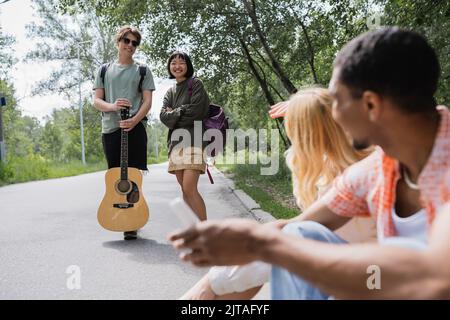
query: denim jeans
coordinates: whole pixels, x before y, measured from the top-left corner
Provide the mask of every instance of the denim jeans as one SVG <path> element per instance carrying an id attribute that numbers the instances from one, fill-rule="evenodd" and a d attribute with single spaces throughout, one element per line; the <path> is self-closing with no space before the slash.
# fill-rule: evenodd
<path id="1" fill-rule="evenodd" d="M 297 275 L 279 267 L 273 266 L 272 268 L 270 281 L 271 285 L 271 298 L 274 300 L 322 300 L 333 299 L 333 297 L 326 293 L 321 291 L 308 282 L 297 276 Z M 343 244 L 348 243 L 333 232 L 324 226 L 316 222 L 310 221 L 303 221 L 286 225 L 283 229 L 283 233 L 299 236 L 303 238 L 318 241 L 335 244 Z M 380 244 L 385 245 L 393 245 L 417 249 L 425 249 L 426 245 L 413 239 L 396 237 L 387 238 Z"/>

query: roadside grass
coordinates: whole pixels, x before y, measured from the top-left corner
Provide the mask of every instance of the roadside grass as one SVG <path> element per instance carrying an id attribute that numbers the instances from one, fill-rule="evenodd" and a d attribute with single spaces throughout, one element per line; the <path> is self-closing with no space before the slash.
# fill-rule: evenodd
<path id="1" fill-rule="evenodd" d="M 284 157 L 280 156 L 279 163 L 279 168 L 275 175 L 261 175 L 261 169 L 269 165 L 263 165 L 259 162 L 256 164 L 229 164 L 216 164 L 217 168 L 222 171 L 225 175 L 234 180 L 236 187 L 243 190 L 259 204 L 262 210 L 268 212 L 278 219 L 287 219 L 298 215 L 300 211 L 297 206 L 292 191 L 291 175 L 289 170 L 285 164 Z"/>
<path id="2" fill-rule="evenodd" d="M 168 158 L 167 153 L 160 153 L 157 157 L 153 155 L 149 156 L 147 159 L 147 164 L 149 165 L 153 164 L 157 164 L 162 163 L 168 161 Z"/>
<path id="3" fill-rule="evenodd" d="M 38 155 L 30 155 L 23 158 L 10 158 L 6 164 L 0 163 L 0 186 L 11 184 L 31 181 L 57 178 L 73 176 L 83 174 L 100 171 L 107 169 L 107 165 L 105 160 L 103 160 L 83 165 L 81 161 L 59 162 L 47 160 Z M 163 162 L 167 160 L 167 156 L 162 154 L 157 158 L 153 156 L 148 158 L 148 163 L 149 165 Z"/>
<path id="4" fill-rule="evenodd" d="M 56 178 L 72 176 L 99 171 L 106 170 L 107 166 L 105 162 L 93 163 L 88 163 L 84 165 L 79 161 L 72 161 L 65 164 L 57 164 L 53 163 L 53 164 L 49 166 L 49 174 L 48 178 Z"/>

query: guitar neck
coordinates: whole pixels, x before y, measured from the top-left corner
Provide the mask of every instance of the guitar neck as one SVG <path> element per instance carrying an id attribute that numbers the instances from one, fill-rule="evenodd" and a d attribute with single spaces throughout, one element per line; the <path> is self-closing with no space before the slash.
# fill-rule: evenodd
<path id="1" fill-rule="evenodd" d="M 121 162 L 120 160 L 121 166 L 121 180 L 128 180 L 128 132 L 124 131 L 124 129 L 121 129 Z"/>

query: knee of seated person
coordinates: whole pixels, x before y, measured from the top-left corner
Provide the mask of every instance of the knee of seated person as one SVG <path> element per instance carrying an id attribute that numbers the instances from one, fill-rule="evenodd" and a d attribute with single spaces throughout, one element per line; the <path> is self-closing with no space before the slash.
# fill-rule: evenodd
<path id="1" fill-rule="evenodd" d="M 282 231 L 286 234 L 294 235 L 302 237 L 306 239 L 319 240 L 324 239 L 324 233 L 330 231 L 326 227 L 321 224 L 314 221 L 303 221 L 297 222 L 290 223 L 283 227 Z"/>

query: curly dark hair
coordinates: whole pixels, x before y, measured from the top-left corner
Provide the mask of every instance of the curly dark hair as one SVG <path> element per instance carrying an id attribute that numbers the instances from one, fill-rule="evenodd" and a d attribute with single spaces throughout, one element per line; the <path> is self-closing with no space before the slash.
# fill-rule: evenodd
<path id="1" fill-rule="evenodd" d="M 338 54 L 334 63 L 334 67 L 338 73 L 336 78 L 349 88 L 354 98 L 359 98 L 365 90 L 370 90 L 389 98 L 404 111 L 413 112 L 428 112 L 434 110 L 436 103 L 433 97 L 437 89 L 440 72 L 439 62 L 436 53 L 424 37 L 415 32 L 395 27 L 386 27 L 375 31 L 365 33 L 350 41 Z"/>

